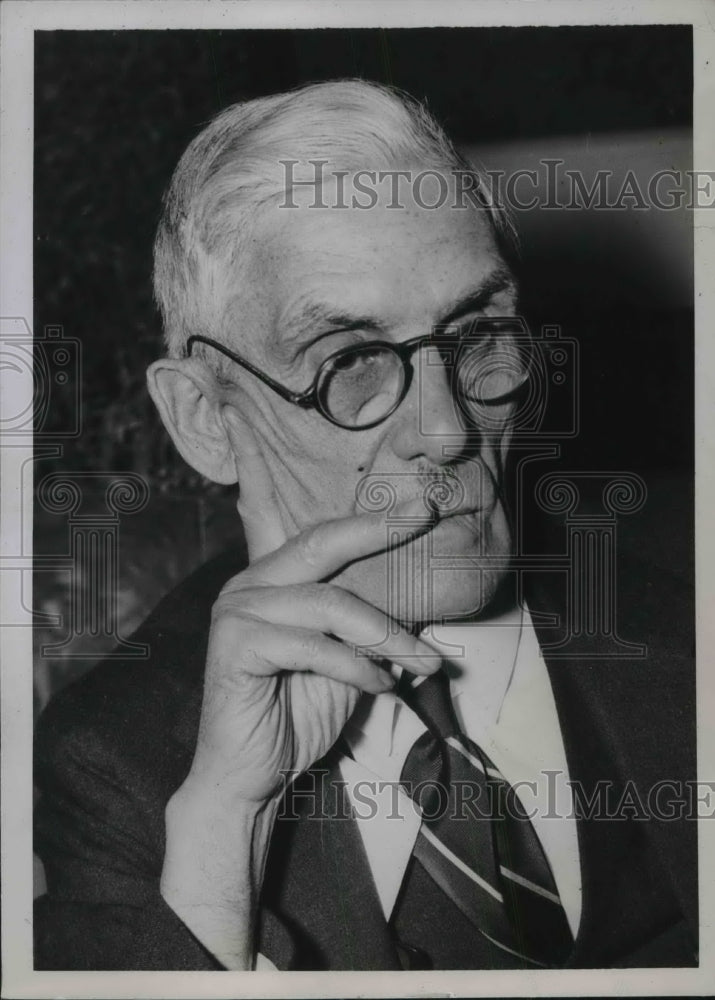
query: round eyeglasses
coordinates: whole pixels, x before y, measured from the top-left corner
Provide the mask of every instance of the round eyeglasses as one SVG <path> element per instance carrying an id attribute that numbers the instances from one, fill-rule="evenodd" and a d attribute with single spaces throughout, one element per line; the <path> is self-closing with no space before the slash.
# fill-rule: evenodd
<path id="1" fill-rule="evenodd" d="M 427 366 L 440 364 L 448 371 L 453 394 L 468 418 L 475 419 L 481 406 L 493 406 L 508 403 L 528 381 L 532 362 L 532 339 L 522 317 L 488 317 L 472 321 L 456 335 L 454 326 L 437 327 L 432 333 L 399 343 L 375 340 L 348 346 L 335 351 L 322 361 L 310 387 L 301 393 L 290 390 L 217 341 L 202 335 L 193 335 L 187 340 L 186 357 L 190 356 L 194 345 L 200 343 L 212 347 L 241 366 L 290 403 L 317 411 L 331 423 L 349 430 L 366 430 L 388 419 L 406 397 L 414 376 L 412 355 L 423 347 L 431 349 L 424 360 Z"/>

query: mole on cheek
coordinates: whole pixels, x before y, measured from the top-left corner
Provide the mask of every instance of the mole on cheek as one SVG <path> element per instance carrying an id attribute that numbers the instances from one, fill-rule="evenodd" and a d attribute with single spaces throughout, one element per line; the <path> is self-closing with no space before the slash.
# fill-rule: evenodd
<path id="1" fill-rule="evenodd" d="M 363 466 L 365 465 L 360 465 L 362 466 L 359 466 L 357 471 L 359 472 L 363 472 L 365 467 Z"/>

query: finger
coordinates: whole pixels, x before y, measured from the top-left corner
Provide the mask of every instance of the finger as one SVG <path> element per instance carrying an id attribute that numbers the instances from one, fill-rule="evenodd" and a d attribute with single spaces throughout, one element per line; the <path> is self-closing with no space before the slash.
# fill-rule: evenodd
<path id="1" fill-rule="evenodd" d="M 422 499 L 418 498 L 398 506 L 391 512 L 389 523 L 384 513 L 368 513 L 331 520 L 305 530 L 290 540 L 278 550 L 266 556 L 243 574 L 243 581 L 247 586 L 254 582 L 271 585 L 289 585 L 322 580 L 332 575 L 353 561 L 394 547 L 427 530 L 434 522 L 434 515 L 425 505 Z"/>
<path id="2" fill-rule="evenodd" d="M 394 688 L 395 680 L 388 671 L 367 657 L 357 657 L 350 647 L 319 632 L 301 628 L 283 628 L 267 632 L 259 626 L 253 631 L 245 629 L 245 622 L 241 630 L 241 640 L 244 644 L 240 658 L 241 670 L 256 676 L 269 676 L 281 672 L 311 672 L 353 686 L 370 693 L 379 693 Z"/>
<path id="3" fill-rule="evenodd" d="M 380 610 L 342 588 L 328 584 L 304 584 L 290 587 L 263 587 L 221 595 L 214 613 L 222 606 L 230 615 L 233 596 L 233 609 L 261 620 L 267 628 L 286 626 L 308 628 L 333 635 L 374 658 L 386 658 L 418 674 L 430 674 L 438 669 L 442 661 L 441 653 L 411 633 Z"/>
<path id="4" fill-rule="evenodd" d="M 233 407 L 225 406 L 222 411 L 224 424 L 235 459 L 240 492 L 237 508 L 242 520 L 249 554 L 249 560 L 253 561 L 281 547 L 287 541 L 272 479 L 255 436 L 247 423 L 239 417 Z"/>

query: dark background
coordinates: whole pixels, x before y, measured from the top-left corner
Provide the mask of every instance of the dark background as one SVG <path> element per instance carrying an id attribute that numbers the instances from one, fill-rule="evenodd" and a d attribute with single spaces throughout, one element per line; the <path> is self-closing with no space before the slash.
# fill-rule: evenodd
<path id="1" fill-rule="evenodd" d="M 159 321 L 151 299 L 151 249 L 163 192 L 182 150 L 205 122 L 227 103 L 330 77 L 359 76 L 395 85 L 424 100 L 454 138 L 468 151 L 484 149 L 485 165 L 558 152 L 576 167 L 596 151 L 622 173 L 637 150 L 642 170 L 661 165 L 664 148 L 688 157 L 692 112 L 692 40 L 689 26 L 359 30 L 37 32 L 35 59 L 35 332 L 56 323 L 82 344 L 81 436 L 63 441 L 62 456 L 37 460 L 36 480 L 52 470 L 135 471 L 150 483 L 153 498 L 141 517 L 123 519 L 119 594 L 127 608 L 122 629 L 136 623 L 168 586 L 238 531 L 229 495 L 199 480 L 173 453 L 144 389 L 144 367 L 162 352 Z M 668 536 L 667 561 L 679 567 L 690 565 L 693 440 L 692 236 L 689 219 L 652 209 L 648 212 L 525 213 L 516 220 L 522 232 L 523 309 L 533 324 L 556 323 L 581 346 L 579 437 L 562 440 L 562 462 L 569 468 L 637 471 L 650 484 L 666 483 L 670 506 L 645 508 L 654 530 Z M 37 508 L 35 552 L 60 552 L 66 544 L 66 519 Z M 36 608 L 64 608 L 68 583 L 62 574 L 37 573 Z M 42 430 L 59 431 L 71 420 L 72 398 L 57 392 Z M 41 702 L 69 669 L 43 659 Z"/>
<path id="2" fill-rule="evenodd" d="M 354 75 L 393 84 L 424 100 L 458 143 L 469 148 L 537 139 L 544 156 L 551 156 L 555 137 L 618 138 L 618 133 L 649 130 L 654 147 L 673 129 L 688 129 L 692 121 L 691 31 L 689 27 L 634 27 L 357 30 L 38 32 L 36 37 L 35 188 L 35 330 L 56 323 L 83 342 L 83 437 L 65 450 L 64 467 L 133 468 L 166 487 L 187 481 L 177 458 L 165 447 L 143 388 L 143 367 L 161 352 L 159 322 L 150 297 L 151 249 L 163 192 L 181 152 L 203 124 L 228 103 L 320 79 Z M 692 454 L 692 354 L 687 295 L 664 302 L 663 274 L 638 268 L 638 252 L 622 253 L 623 213 L 606 213 L 598 233 L 581 217 L 564 238 L 544 213 L 543 232 L 524 240 L 522 251 L 523 306 L 531 319 L 559 323 L 582 343 L 583 427 L 578 448 L 569 449 L 570 462 L 640 463 L 645 467 L 689 466 Z M 628 220 L 634 231 L 644 222 L 634 210 Z"/>

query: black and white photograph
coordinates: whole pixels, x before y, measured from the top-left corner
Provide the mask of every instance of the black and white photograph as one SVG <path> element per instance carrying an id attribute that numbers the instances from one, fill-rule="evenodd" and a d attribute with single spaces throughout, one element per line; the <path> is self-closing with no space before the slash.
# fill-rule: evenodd
<path id="1" fill-rule="evenodd" d="M 3 20 L 1 359 L 3 746 L 3 997 L 706 995 L 712 976 L 714 769 L 711 716 L 715 546 L 705 527 L 713 488 L 712 264 L 715 260 L 714 8 L 699 3 L 569 4 L 90 3 L 5 3 Z"/>

